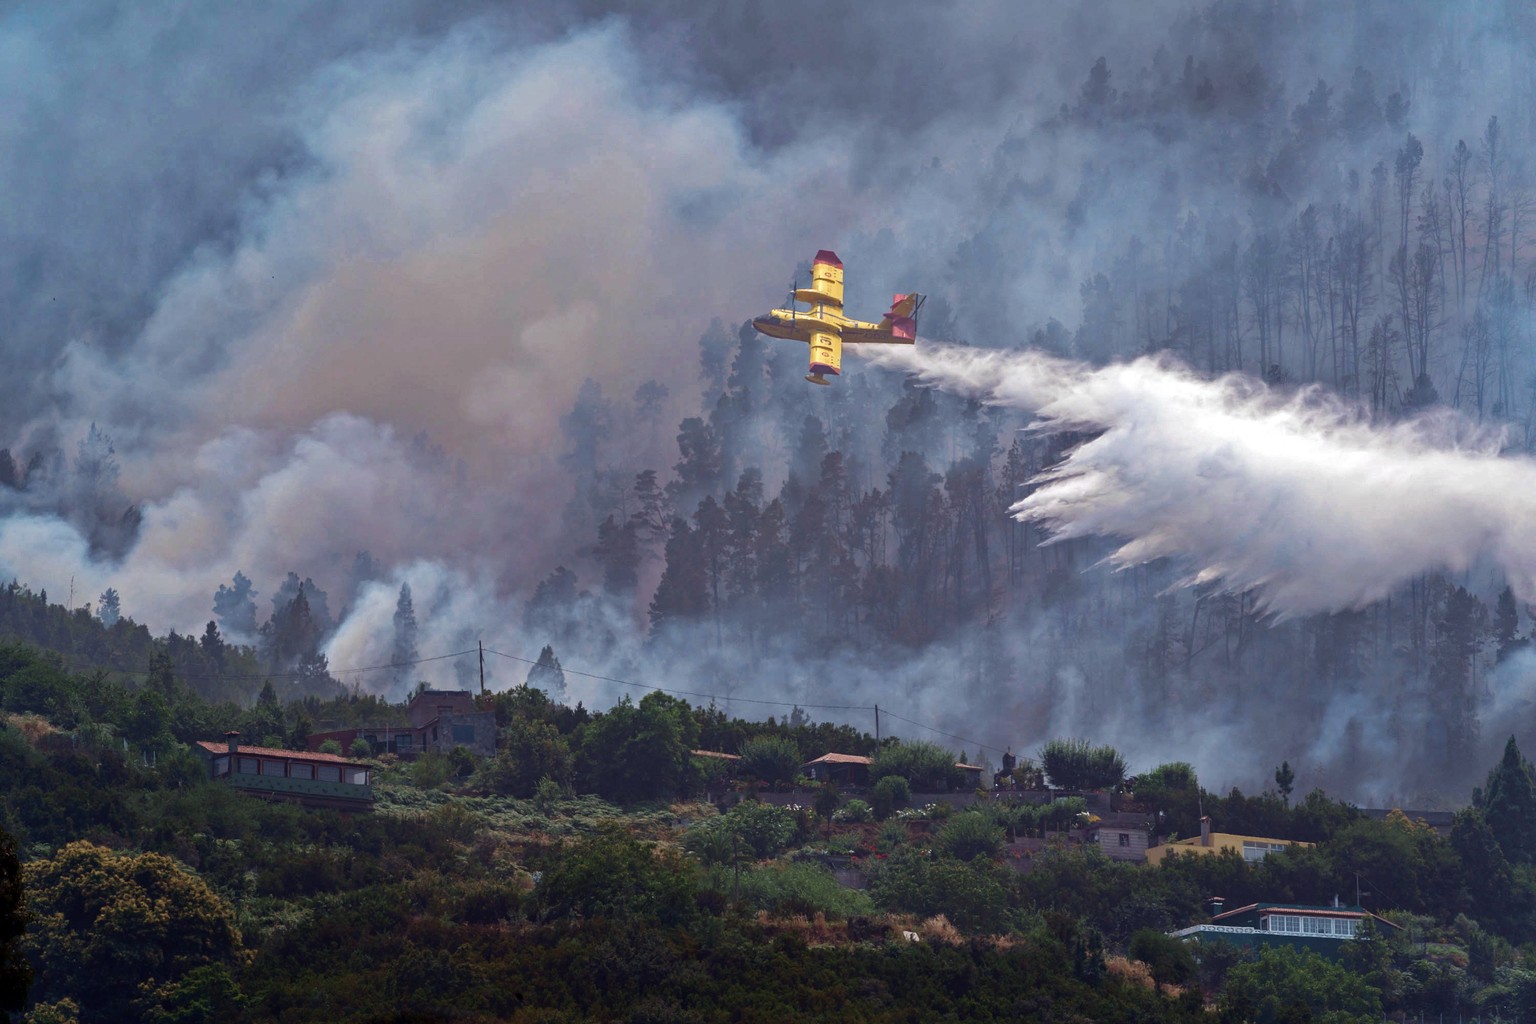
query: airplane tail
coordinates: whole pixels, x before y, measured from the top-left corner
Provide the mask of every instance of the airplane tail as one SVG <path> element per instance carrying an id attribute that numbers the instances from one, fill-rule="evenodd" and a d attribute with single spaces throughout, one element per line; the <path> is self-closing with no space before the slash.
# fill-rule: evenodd
<path id="1" fill-rule="evenodd" d="M 916 340 L 916 317 L 926 297 L 916 293 L 894 295 L 892 305 L 882 320 L 882 326 L 889 329 L 893 337 L 908 340 Z"/>

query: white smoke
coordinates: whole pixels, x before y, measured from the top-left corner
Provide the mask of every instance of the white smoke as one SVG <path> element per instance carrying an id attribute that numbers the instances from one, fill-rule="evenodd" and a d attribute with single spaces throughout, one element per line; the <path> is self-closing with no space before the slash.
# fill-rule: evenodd
<path id="1" fill-rule="evenodd" d="M 1424 571 L 1462 572 L 1486 560 L 1502 569 L 1519 599 L 1536 601 L 1536 461 L 1499 455 L 1500 435 L 1478 430 L 1450 412 L 1398 423 L 1371 423 L 1357 406 L 1317 390 L 1283 391 L 1237 374 L 1209 381 L 1170 359 L 1148 357 L 1099 369 L 1031 351 L 1006 353 L 923 344 L 872 354 L 878 364 L 905 369 L 943 388 L 1037 413 L 1039 431 L 1080 430 L 1095 434 L 1038 479 L 1038 488 L 1011 508 L 1014 515 L 1048 524 L 1059 539 L 1101 535 L 1120 542 L 1107 560 L 1120 568 L 1166 558 L 1189 568 L 1185 584 L 1216 583 L 1233 591 L 1255 591 L 1263 608 L 1282 618 L 1365 606 Z"/>

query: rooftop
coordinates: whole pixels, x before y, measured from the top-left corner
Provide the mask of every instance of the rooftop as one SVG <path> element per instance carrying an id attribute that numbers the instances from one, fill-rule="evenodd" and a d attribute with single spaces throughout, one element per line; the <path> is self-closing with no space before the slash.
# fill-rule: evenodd
<path id="1" fill-rule="evenodd" d="M 353 760 L 345 757 L 323 753 L 245 745 L 237 746 L 236 754 L 249 756 L 281 758 L 304 762 L 333 764 L 364 768 L 372 767 L 366 763 Z M 227 742 L 199 741 L 197 745 L 209 753 L 217 755 L 229 753 Z"/>
<path id="2" fill-rule="evenodd" d="M 857 755 L 850 755 L 830 752 L 805 763 L 805 765 L 824 764 L 852 764 L 868 766 L 873 763 L 871 758 Z"/>
<path id="3" fill-rule="evenodd" d="M 1255 912 L 1273 912 L 1302 914 L 1313 917 L 1328 917 L 1354 919 L 1369 917 L 1400 930 L 1400 926 L 1381 918 L 1360 906 L 1321 906 L 1287 903 L 1255 903 L 1216 915 L 1211 918 L 1211 923 L 1215 924 L 1238 915 L 1243 915 Z"/>

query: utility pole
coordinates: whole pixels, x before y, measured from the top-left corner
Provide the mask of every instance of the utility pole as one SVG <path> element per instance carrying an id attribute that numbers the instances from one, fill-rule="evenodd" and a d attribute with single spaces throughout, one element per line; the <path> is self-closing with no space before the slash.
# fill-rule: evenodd
<path id="1" fill-rule="evenodd" d="M 875 727 L 875 732 L 877 744 L 877 752 L 880 744 L 880 732 L 879 711 L 878 704 L 874 705 Z"/>
<path id="2" fill-rule="evenodd" d="M 486 691 L 484 673 L 484 652 L 483 641 L 477 640 L 479 664 L 479 671 L 480 689 L 482 697 L 485 696 Z"/>

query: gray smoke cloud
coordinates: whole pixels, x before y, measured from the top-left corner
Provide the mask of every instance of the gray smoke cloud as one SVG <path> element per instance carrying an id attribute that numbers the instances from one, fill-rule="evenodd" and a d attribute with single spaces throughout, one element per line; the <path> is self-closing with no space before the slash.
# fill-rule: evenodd
<path id="1" fill-rule="evenodd" d="M 1533 62 L 1520 12 L 1431 3 L 1014 3 L 849 5 L 548 2 L 518 5 L 391 0 L 354 9 L 292 3 L 172 9 L 80 2 L 23 5 L 0 19 L 0 82 L 11 115 L 0 129 L 0 319 L 0 434 L 12 451 L 73 450 L 94 423 L 116 442 L 117 478 L 82 489 L 67 457 L 24 494 L 0 494 L 0 573 L 80 600 L 115 586 L 128 614 L 158 630 L 200 631 L 216 586 L 243 570 L 267 596 L 288 570 L 314 577 L 347 612 L 326 651 L 337 668 L 388 661 L 394 594 L 411 583 L 427 655 L 463 648 L 465 636 L 529 655 L 546 639 L 521 630 L 523 606 L 541 576 L 562 561 L 593 578 L 585 533 L 561 517 L 573 480 L 557 464 L 561 418 L 589 375 L 620 408 L 603 469 L 667 468 L 677 418 L 695 414 L 697 339 L 716 316 L 731 325 L 778 303 L 797 263 L 829 246 L 849 265 L 849 311 L 876 316 L 894 290 L 933 292 L 943 336 L 1021 345 L 1040 331 L 1059 352 L 1097 360 L 1170 342 L 1187 251 L 1225 253 L 1277 204 L 1352 202 L 1393 139 L 1330 137 L 1310 165 L 1256 187 L 1312 81 L 1325 76 L 1339 99 L 1357 63 L 1375 74 L 1379 98 L 1402 89 L 1434 163 L 1496 112 L 1517 132 L 1530 126 Z M 1140 361 L 1103 369 L 1027 355 L 1012 404 L 1102 432 L 1027 501 L 1069 535 L 1116 535 L 1115 565 L 1186 558 L 1190 577 L 1259 591 L 1281 617 L 1371 601 L 1422 568 L 1502 567 L 1525 596 L 1533 586 L 1519 514 L 1525 462 L 1496 457 L 1497 437 L 1445 419 L 1373 429 L 1346 404 Z M 645 592 L 626 605 L 595 594 L 580 607 L 591 641 L 560 653 L 569 666 L 702 692 L 888 706 L 973 741 L 1019 748 L 1068 732 L 1121 743 L 1141 767 L 1170 755 L 1147 724 L 1180 722 L 1207 777 L 1252 783 L 1252 760 L 1308 747 L 1321 773 L 1353 720 L 1371 768 L 1335 776 L 1385 793 L 1406 754 L 1375 678 L 1318 700 L 1256 741 L 1246 700 L 1195 679 L 1169 691 L 1129 670 L 1120 644 L 1050 611 L 1011 609 L 1002 621 L 884 661 L 782 641 L 766 650 L 690 636 L 671 647 L 645 644 Z M 841 432 L 877 487 L 883 415 L 901 383 L 853 354 L 837 393 L 797 399 Z M 1126 262 L 1131 238 L 1178 270 L 1148 269 L 1165 309 L 1122 309 L 1115 339 L 1074 335 L 1083 281 Z M 96 543 L 83 493 L 114 516 L 135 505 L 143 524 L 126 549 Z M 1083 86 L 1097 57 L 1112 71 L 1109 89 L 1160 98 L 1133 109 L 1094 105 Z M 1159 613 L 1118 594 L 1131 572 L 1080 577 L 1138 628 Z M 772 493 L 792 439 L 765 417 L 753 437 Z M 623 403 L 649 378 L 671 388 L 657 426 Z M 1216 91 L 1203 114 L 1177 89 L 1185 59 Z M 623 690 L 573 675 L 570 696 L 600 707 Z M 344 594 L 358 549 L 378 559 L 382 577 Z M 1294 633 L 1260 636 L 1284 666 Z M 526 668 L 493 661 L 493 682 L 520 681 Z M 1529 721 L 1518 704 L 1497 704 L 1489 721 Z M 422 665 L 423 679 L 452 684 L 458 667 Z M 1430 358 L 1436 373 L 1455 372 L 1449 347 Z M 941 467 L 953 444 L 945 437 L 927 453 Z"/>

